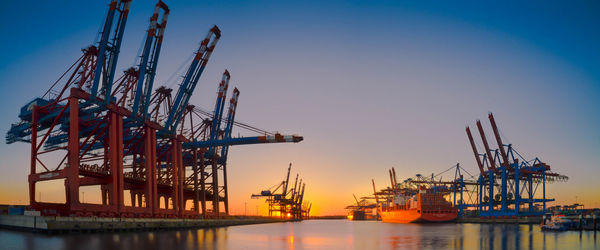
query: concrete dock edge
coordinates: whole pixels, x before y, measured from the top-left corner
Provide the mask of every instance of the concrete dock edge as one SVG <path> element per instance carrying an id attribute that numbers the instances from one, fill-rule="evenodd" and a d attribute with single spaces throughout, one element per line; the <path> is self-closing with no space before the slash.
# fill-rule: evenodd
<path id="1" fill-rule="evenodd" d="M 0 215 L 0 227 L 9 229 L 49 233 L 88 232 L 136 231 L 147 231 L 177 229 L 200 228 L 207 228 L 269 223 L 286 222 L 286 220 L 270 218 L 237 218 L 215 219 L 173 219 L 151 218 L 110 218 L 88 217 L 62 217 L 40 216 L 8 215 Z"/>

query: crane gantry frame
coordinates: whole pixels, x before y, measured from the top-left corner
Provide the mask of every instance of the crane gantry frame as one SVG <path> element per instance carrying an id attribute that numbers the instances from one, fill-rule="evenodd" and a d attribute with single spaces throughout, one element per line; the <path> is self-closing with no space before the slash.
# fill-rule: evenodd
<path id="1" fill-rule="evenodd" d="M 100 42 L 83 50 L 83 54 L 51 87 L 44 95 L 26 104 L 20 111 L 18 123 L 12 125 L 6 136 L 7 144 L 21 141 L 31 144 L 29 195 L 31 207 L 45 215 L 125 217 L 160 217 L 183 218 L 218 217 L 229 213 L 227 188 L 226 165 L 229 146 L 261 143 L 300 142 L 304 138 L 300 136 L 288 136 L 264 131 L 262 136 L 231 138 L 233 126 L 239 124 L 234 119 L 240 91 L 235 87 L 229 104 L 225 129 L 220 129 L 230 75 L 226 70 L 220 84 L 214 113 L 202 111 L 188 102 L 221 36 L 221 32 L 217 26 L 212 27 L 201 43 L 174 98 L 171 97 L 172 90 L 162 86 L 152 93 L 162 43 L 170 10 L 166 4 L 159 0 L 151 17 L 139 64 L 124 71 L 122 76 L 114 80 L 119 53 L 129 11 L 131 0 L 112 0 L 102 30 Z M 65 191 L 65 204 L 36 201 L 36 183 L 64 179 Z M 100 187 L 101 204 L 86 203 L 78 196 L 81 187 Z M 65 84 L 59 91 L 53 88 L 62 80 Z M 130 193 L 130 203 L 126 204 L 126 190 Z M 220 204 L 224 204 L 224 213 L 220 209 Z M 242 128 L 251 128 L 243 123 Z M 253 131 L 263 131 L 252 127 Z M 209 210 L 207 202 L 212 203 Z"/>
<path id="2" fill-rule="evenodd" d="M 311 202 L 304 203 L 305 182 L 304 184 L 301 178 L 299 183 L 299 174 L 296 175 L 293 188 L 289 190 L 289 179 L 292 165 L 290 162 L 286 177 L 283 181 L 275 185 L 268 189 L 262 191 L 258 194 L 252 194 L 251 198 L 255 199 L 260 198 L 266 198 L 266 202 L 268 205 L 268 217 L 278 217 L 293 220 L 301 220 L 309 217 L 312 204 Z M 281 189 L 281 193 L 277 192 Z"/>

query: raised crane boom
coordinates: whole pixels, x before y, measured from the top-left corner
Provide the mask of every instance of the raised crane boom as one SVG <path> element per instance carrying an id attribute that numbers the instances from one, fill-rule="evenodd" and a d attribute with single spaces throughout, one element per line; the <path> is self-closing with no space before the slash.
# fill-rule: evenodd
<path id="1" fill-rule="evenodd" d="M 289 179 L 292 163 L 289 164 L 289 165 L 286 179 L 284 183 L 283 190 L 283 194 L 286 195 L 287 193 Z"/>
<path id="2" fill-rule="evenodd" d="M 299 174 L 297 174 L 294 185 L 294 187 L 291 192 L 291 200 L 294 200 L 294 198 L 296 194 L 297 190 L 297 186 L 298 182 Z M 287 193 L 283 193 L 283 196 L 286 197 L 287 195 Z"/>
<path id="3" fill-rule="evenodd" d="M 392 171 L 394 183 L 394 188 L 398 185 L 397 180 L 396 171 L 395 173 L 395 169 L 393 166 L 391 170 L 392 170 Z"/>
<path id="4" fill-rule="evenodd" d="M 222 119 L 223 111 L 225 105 L 226 95 L 229 83 L 230 77 L 229 71 L 225 70 L 221 81 L 219 85 L 217 98 L 214 112 L 212 125 L 210 133 L 210 140 L 217 140 Z M 209 147 L 209 153 L 214 154 L 215 147 Z"/>
<path id="5" fill-rule="evenodd" d="M 357 206 L 360 206 L 360 204 L 356 196 L 353 194 L 353 196 L 356 202 Z"/>
<path id="6" fill-rule="evenodd" d="M 230 101 L 229 107 L 228 111 L 227 122 L 224 134 L 224 139 L 227 139 L 231 138 L 232 131 L 234 122 L 237 105 L 238 100 L 240 92 L 237 88 L 234 88 L 233 95 Z M 221 160 L 222 158 L 224 163 L 225 162 L 227 158 L 229 147 L 230 146 L 223 146 L 221 149 Z"/>
<path id="7" fill-rule="evenodd" d="M 164 125 L 164 132 L 170 133 L 174 133 L 180 120 L 184 113 L 194 89 L 207 64 L 210 57 L 221 35 L 219 28 L 215 25 L 208 33 L 205 39 L 202 41 L 200 46 L 196 53 L 196 55 L 189 68 L 179 89 L 172 107 L 171 107 L 168 118 Z"/>
<path id="8" fill-rule="evenodd" d="M 141 117 L 144 121 L 148 116 L 148 107 L 150 103 L 154 79 L 156 74 L 156 69 L 168 17 L 170 11 L 167 5 L 163 1 L 159 0 L 155 7 L 152 17 L 150 19 L 150 26 L 147 32 L 145 43 L 139 66 L 139 74 L 132 111 L 133 115 Z M 157 23 L 161 8 L 163 12 L 161 22 Z"/>
<path id="9" fill-rule="evenodd" d="M 480 121 L 478 119 L 477 122 L 477 126 L 481 136 L 482 140 L 487 156 L 487 161 L 489 164 L 489 168 L 495 172 L 497 172 L 497 171 L 494 160 L 494 156 L 492 153 L 492 152 L 489 147 L 485 134 Z"/>
<path id="10" fill-rule="evenodd" d="M 112 0 L 109 6 L 109 10 L 106 18 L 98 48 L 98 54 L 94 76 L 90 92 L 91 98 L 95 98 L 97 94 L 101 78 L 102 80 L 102 87 L 106 104 L 110 103 L 111 91 L 118 57 L 120 50 L 121 43 L 128 14 L 131 0 Z M 113 37 L 109 38 L 113 25 L 114 24 L 116 28 Z M 115 16 L 117 16 L 115 24 Z"/>
<path id="11" fill-rule="evenodd" d="M 468 136 L 473 152 L 477 162 L 477 164 L 481 174 L 483 175 L 485 172 L 483 164 L 480 158 L 479 159 L 479 154 L 475 145 L 474 140 L 469 127 L 467 125 L 466 130 L 466 132 Z"/>
<path id="12" fill-rule="evenodd" d="M 495 136 L 499 149 L 502 159 L 502 164 L 509 169 L 512 169 L 508 160 L 508 157 L 501 139 L 492 113 L 489 113 L 489 119 Z"/>
<path id="13" fill-rule="evenodd" d="M 303 183 L 299 197 L 298 201 L 297 202 L 297 203 L 299 207 L 300 210 L 302 205 L 304 195 L 305 187 L 305 183 Z"/>

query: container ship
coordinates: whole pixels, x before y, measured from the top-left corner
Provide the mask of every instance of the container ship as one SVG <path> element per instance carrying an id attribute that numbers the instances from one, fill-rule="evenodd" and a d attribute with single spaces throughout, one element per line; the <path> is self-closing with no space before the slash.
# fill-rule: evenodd
<path id="1" fill-rule="evenodd" d="M 421 186 L 418 193 L 413 195 L 400 193 L 395 195 L 390 205 L 379 207 L 379 213 L 383 222 L 402 223 L 435 222 L 446 222 L 455 220 L 457 218 L 458 212 L 454 206 L 444 198 L 444 194 L 430 188 L 428 189 L 423 186 Z"/>
<path id="2" fill-rule="evenodd" d="M 398 223 L 412 223 L 447 222 L 455 220 L 458 215 L 458 210 L 444 197 L 451 192 L 444 185 L 439 186 L 427 181 L 428 186 L 422 185 L 426 181 L 418 181 L 409 179 L 410 186 L 398 184 L 395 180 L 395 172 L 392 178 L 392 187 L 376 192 L 374 180 L 373 183 L 373 189 L 374 189 L 378 212 L 383 222 Z"/>

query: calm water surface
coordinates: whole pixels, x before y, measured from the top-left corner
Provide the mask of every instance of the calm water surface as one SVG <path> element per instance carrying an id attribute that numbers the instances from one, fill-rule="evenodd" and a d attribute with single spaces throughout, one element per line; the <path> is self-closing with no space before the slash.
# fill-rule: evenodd
<path id="1" fill-rule="evenodd" d="M 174 231 L 119 233 L 73 234 L 47 236 L 40 234 L 0 230 L 0 249 L 106 249 L 110 250 L 125 249 L 280 249 L 429 249 L 600 249 L 600 239 L 591 232 L 541 232 L 538 225 L 447 224 L 392 224 L 370 221 L 353 222 L 344 220 L 312 220 L 294 223 L 280 223 L 227 227 L 223 228 Z"/>

